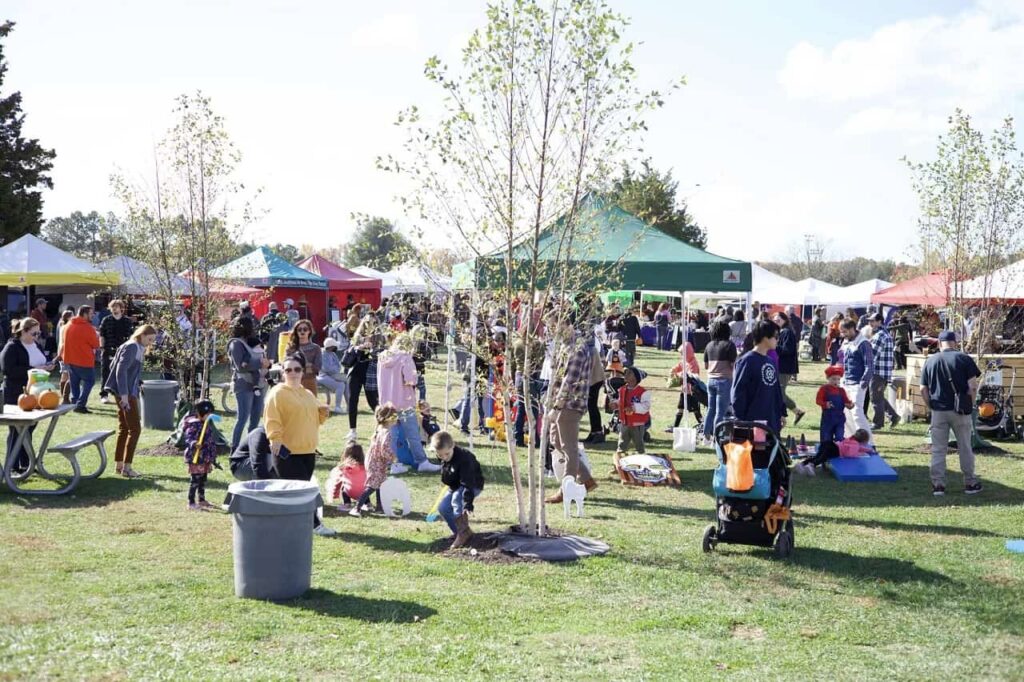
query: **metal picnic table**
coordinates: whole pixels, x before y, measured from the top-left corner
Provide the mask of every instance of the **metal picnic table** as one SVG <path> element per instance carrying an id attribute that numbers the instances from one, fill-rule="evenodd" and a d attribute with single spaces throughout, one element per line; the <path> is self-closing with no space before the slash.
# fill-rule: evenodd
<path id="1" fill-rule="evenodd" d="M 74 409 L 74 405 L 60 405 L 53 410 L 35 410 L 27 412 L 23 411 L 15 405 L 3 405 L 0 415 L 0 426 L 13 427 L 17 432 L 17 438 L 13 448 L 7 453 L 3 469 L 3 478 L 8 487 L 16 493 L 35 495 L 63 495 L 74 489 L 82 478 L 95 478 L 102 474 L 105 464 L 105 457 L 97 471 L 83 477 L 77 461 L 74 457 L 68 458 L 72 466 L 73 473 L 67 484 L 56 490 L 27 489 L 19 487 L 19 483 L 26 481 L 34 472 L 52 481 L 61 477 L 55 476 L 46 471 L 41 461 L 47 450 L 56 425 L 60 417 Z M 50 420 L 37 454 L 30 435 L 29 427 Z M 13 469 L 17 454 L 23 446 L 29 456 L 29 467 L 22 473 L 15 473 Z"/>

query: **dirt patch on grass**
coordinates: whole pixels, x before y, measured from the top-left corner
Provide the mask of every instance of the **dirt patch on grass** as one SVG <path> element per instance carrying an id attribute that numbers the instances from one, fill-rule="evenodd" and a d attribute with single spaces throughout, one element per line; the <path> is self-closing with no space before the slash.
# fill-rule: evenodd
<path id="1" fill-rule="evenodd" d="M 50 539 L 32 535 L 15 535 L 9 540 L 15 545 L 21 548 L 32 550 L 48 550 L 57 548 L 57 544 Z"/>
<path id="2" fill-rule="evenodd" d="M 499 542 L 503 534 L 498 532 L 475 533 L 467 545 L 457 549 L 451 549 L 453 538 L 445 538 L 438 540 L 431 544 L 431 550 L 449 558 L 472 561 L 488 564 L 503 564 L 544 563 L 539 560 L 521 557 L 501 550 L 499 546 Z"/>
<path id="3" fill-rule="evenodd" d="M 136 456 L 167 457 L 182 457 L 182 452 L 174 444 L 168 443 L 163 443 L 159 445 L 137 451 Z"/>
<path id="4" fill-rule="evenodd" d="M 734 623 L 731 628 L 731 633 L 734 638 L 751 641 L 762 641 L 766 639 L 765 631 L 760 627 L 739 623 Z"/>

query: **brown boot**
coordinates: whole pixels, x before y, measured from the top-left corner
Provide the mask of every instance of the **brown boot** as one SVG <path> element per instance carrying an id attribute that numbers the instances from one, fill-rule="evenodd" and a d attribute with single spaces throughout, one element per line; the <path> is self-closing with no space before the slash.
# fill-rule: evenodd
<path id="1" fill-rule="evenodd" d="M 451 546 L 452 549 L 460 548 L 466 545 L 472 537 L 473 533 L 469 525 L 469 520 L 468 516 L 465 512 L 455 519 L 455 523 L 457 531 L 456 536 Z"/>
<path id="2" fill-rule="evenodd" d="M 592 477 L 585 481 L 584 484 L 585 488 L 588 493 L 595 489 L 599 485 L 593 477 Z"/>
<path id="3" fill-rule="evenodd" d="M 545 499 L 545 503 L 550 504 L 558 504 L 563 502 L 563 497 L 560 490 L 549 497 Z"/>

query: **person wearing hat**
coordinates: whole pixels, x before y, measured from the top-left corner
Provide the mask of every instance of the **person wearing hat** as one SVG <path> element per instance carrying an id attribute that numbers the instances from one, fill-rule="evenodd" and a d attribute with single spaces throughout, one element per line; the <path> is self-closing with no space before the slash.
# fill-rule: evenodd
<path id="1" fill-rule="evenodd" d="M 620 454 L 626 454 L 631 444 L 635 447 L 637 454 L 645 454 L 645 449 L 643 437 L 651 407 L 651 394 L 640 384 L 646 374 L 636 367 L 632 366 L 624 370 L 625 385 L 618 390 L 617 405 L 620 421 L 619 437 L 616 450 Z"/>
<path id="2" fill-rule="evenodd" d="M 933 496 L 945 495 L 946 473 L 946 460 L 950 430 L 955 434 L 966 495 L 978 494 L 983 489 L 975 474 L 975 459 L 972 447 L 972 418 L 974 399 L 981 373 L 973 358 L 958 349 L 956 333 L 945 329 L 938 335 L 939 351 L 928 358 L 922 370 L 920 382 L 922 396 L 931 410 L 931 421 L 930 432 L 932 454 L 930 468 Z"/>
<path id="3" fill-rule="evenodd" d="M 895 343 L 888 331 L 883 325 L 883 315 L 878 311 L 869 317 L 868 322 L 872 330 L 871 343 L 873 354 L 873 372 L 870 385 L 870 393 L 871 401 L 874 406 L 873 417 L 873 423 L 875 430 L 882 429 L 885 424 L 885 416 L 889 416 L 891 427 L 895 427 L 901 420 L 895 410 L 886 398 L 886 389 L 891 382 L 895 365 Z"/>
<path id="4" fill-rule="evenodd" d="M 335 394 L 333 413 L 340 415 L 347 414 L 349 383 L 348 375 L 342 371 L 338 350 L 339 345 L 336 339 L 329 337 L 323 343 L 322 363 L 317 379 L 318 384 L 327 388 Z M 346 408 L 342 407 L 344 401 Z"/>
<path id="5" fill-rule="evenodd" d="M 845 410 L 854 406 L 841 384 L 844 371 L 842 367 L 837 365 L 830 365 L 825 370 L 827 382 L 818 389 L 815 402 L 823 410 L 820 424 L 819 443 L 838 442 L 843 441 L 846 421 Z"/>
<path id="6" fill-rule="evenodd" d="M 853 319 L 844 319 L 840 325 L 840 330 L 845 340 L 841 348 L 843 372 L 843 386 L 854 405 L 846 410 L 847 430 L 851 435 L 859 429 L 872 433 L 871 425 L 866 416 L 864 406 L 874 371 L 874 361 L 871 343 L 857 328 L 857 321 Z"/>

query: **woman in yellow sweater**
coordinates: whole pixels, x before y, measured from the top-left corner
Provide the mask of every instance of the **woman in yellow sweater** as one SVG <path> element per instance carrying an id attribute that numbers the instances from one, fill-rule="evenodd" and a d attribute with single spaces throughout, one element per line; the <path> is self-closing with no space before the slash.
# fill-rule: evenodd
<path id="1" fill-rule="evenodd" d="M 301 384 L 305 368 L 305 359 L 300 353 L 287 357 L 283 365 L 284 383 L 277 384 L 268 392 L 264 414 L 264 425 L 280 478 L 290 480 L 309 481 L 314 471 L 320 425 L 326 420 L 328 410 L 321 408 L 316 397 Z M 335 531 L 321 524 L 315 513 L 313 523 L 315 533 L 324 536 L 335 535 Z"/>

